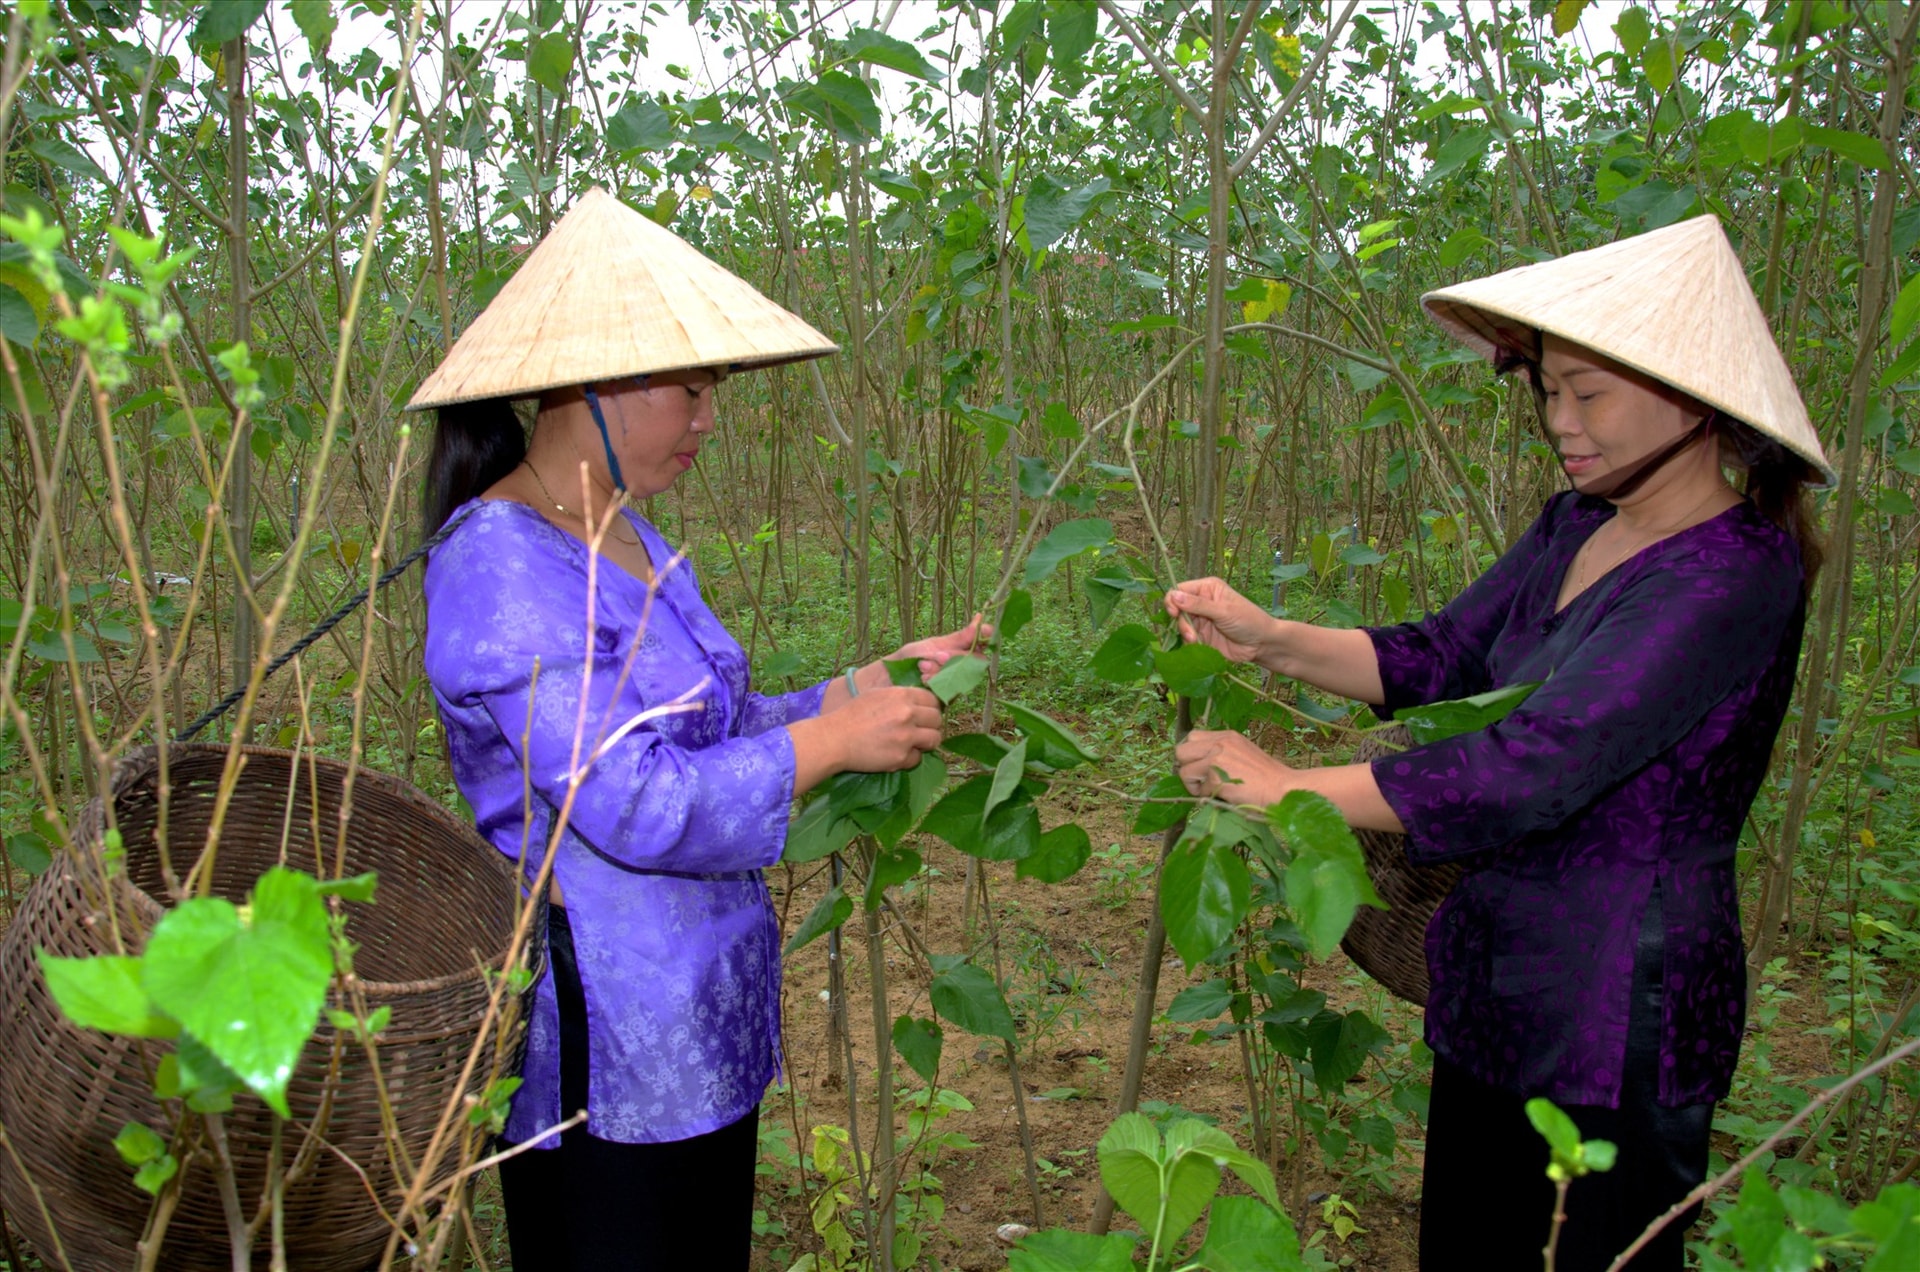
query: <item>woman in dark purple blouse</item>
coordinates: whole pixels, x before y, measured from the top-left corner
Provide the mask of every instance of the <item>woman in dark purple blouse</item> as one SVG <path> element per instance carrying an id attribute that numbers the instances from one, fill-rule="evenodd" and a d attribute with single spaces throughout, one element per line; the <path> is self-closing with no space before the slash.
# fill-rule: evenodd
<path id="1" fill-rule="evenodd" d="M 1615 1170 L 1575 1181 L 1556 1266 L 1601 1269 L 1704 1177 L 1712 1105 L 1728 1091 L 1743 1028 L 1745 971 L 1733 864 L 1737 841 L 1792 693 L 1809 580 L 1819 561 L 1804 489 L 1830 470 L 1730 245 L 1712 217 L 1428 295 L 1433 316 L 1502 367 L 1526 367 L 1571 489 L 1553 497 L 1518 543 L 1441 611 L 1415 624 L 1341 631 L 1274 619 L 1215 578 L 1183 582 L 1166 599 L 1184 638 L 1391 712 L 1531 681 L 1542 686 L 1501 723 L 1360 765 L 1294 770 L 1236 733 L 1195 731 L 1177 749 L 1191 790 L 1262 806 L 1297 788 L 1326 794 L 1356 827 L 1403 832 L 1412 863 L 1461 862 L 1468 870 L 1429 924 L 1426 1037 L 1436 1056 L 1422 1213 L 1423 1267 L 1539 1268 L 1553 1208 L 1544 1144 L 1525 1119 L 1524 1100 L 1543 1095 L 1569 1111 L 1586 1137 L 1613 1140 L 1621 1151 Z M 1672 1224 L 1631 1266 L 1680 1269 L 1684 1223 Z"/>

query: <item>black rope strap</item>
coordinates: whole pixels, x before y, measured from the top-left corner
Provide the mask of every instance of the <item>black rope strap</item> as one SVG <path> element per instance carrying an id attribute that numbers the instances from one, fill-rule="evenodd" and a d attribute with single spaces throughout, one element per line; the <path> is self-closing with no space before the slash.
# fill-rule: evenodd
<path id="1" fill-rule="evenodd" d="M 385 586 L 406 571 L 410 566 L 444 541 L 480 507 L 477 503 L 446 524 L 390 568 L 382 573 L 375 582 L 357 592 L 326 618 L 268 665 L 262 677 L 262 683 L 328 633 L 368 599 L 373 590 Z M 176 740 L 187 741 L 228 711 L 247 694 L 247 686 L 232 691 L 176 735 Z"/>

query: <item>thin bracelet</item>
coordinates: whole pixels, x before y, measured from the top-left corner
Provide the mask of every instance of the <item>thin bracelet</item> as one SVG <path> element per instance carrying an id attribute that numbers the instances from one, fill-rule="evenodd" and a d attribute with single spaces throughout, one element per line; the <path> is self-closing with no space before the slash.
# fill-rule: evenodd
<path id="1" fill-rule="evenodd" d="M 858 668 L 850 666 L 845 670 L 844 675 L 850 698 L 858 697 L 861 692 L 856 680 L 856 673 Z"/>

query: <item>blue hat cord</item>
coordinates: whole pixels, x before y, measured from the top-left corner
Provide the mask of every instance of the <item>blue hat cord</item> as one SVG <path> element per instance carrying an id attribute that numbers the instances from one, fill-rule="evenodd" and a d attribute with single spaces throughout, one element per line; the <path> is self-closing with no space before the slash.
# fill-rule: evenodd
<path id="1" fill-rule="evenodd" d="M 611 479 L 616 489 L 624 491 L 626 487 L 618 460 L 611 445 L 609 432 L 596 391 L 591 385 L 583 386 L 584 395 L 603 442 Z M 637 378 L 643 388 L 646 384 L 646 376 Z"/>

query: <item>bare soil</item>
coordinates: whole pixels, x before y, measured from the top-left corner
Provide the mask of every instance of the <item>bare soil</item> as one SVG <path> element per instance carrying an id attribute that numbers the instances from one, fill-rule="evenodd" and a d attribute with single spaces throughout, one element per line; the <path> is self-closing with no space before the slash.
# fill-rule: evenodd
<path id="1" fill-rule="evenodd" d="M 1005 1268 L 1008 1246 L 995 1235 L 1002 1224 L 1086 1227 L 1099 1192 L 1094 1147 L 1117 1112 L 1160 837 L 1130 835 L 1125 809 L 1087 808 L 1071 815 L 1091 834 L 1095 855 L 1074 878 L 1054 886 L 1016 878 L 1011 863 L 983 863 L 1010 1001 L 1022 1023 L 1018 1068 L 1036 1155 L 1052 1165 L 1040 1181 L 1040 1216 L 1026 1180 L 1011 1074 L 1001 1043 L 947 1027 L 939 1083 L 966 1096 L 974 1111 L 951 1115 L 935 1129 L 963 1133 L 979 1147 L 941 1155 L 933 1165 L 947 1208 L 921 1253 L 921 1266 L 973 1270 Z M 829 943 L 821 938 L 786 962 L 787 1090 L 769 1094 L 762 1125 L 798 1128 L 797 1142 L 807 1143 L 812 1124 L 847 1125 L 846 1085 L 829 1054 Z M 1313 1202 L 1293 1216 L 1306 1240 L 1320 1227 L 1325 1195 L 1338 1194 L 1356 1206 L 1360 1230 L 1341 1243 L 1330 1229 L 1322 1239 L 1330 1258 L 1355 1269 L 1414 1272 L 1420 1127 L 1406 1122 L 1391 1191 L 1328 1176 L 1310 1144 L 1302 1191 Z M 887 1017 L 933 1015 L 927 999 L 928 969 L 915 946 L 946 955 L 966 949 L 962 909 L 967 858 L 935 840 L 916 845 L 938 874 L 903 890 L 898 914 L 881 913 L 886 959 Z M 1192 1027 L 1161 1020 L 1154 1027 L 1141 1095 L 1211 1117 L 1244 1147 L 1250 1147 L 1247 1091 L 1239 1049 L 1230 1043 L 1191 1044 Z M 873 1144 L 874 1031 L 864 929 L 858 911 L 842 930 L 859 1125 L 864 1142 Z M 786 1227 L 786 1237 L 763 1242 L 755 1265 L 778 1272 L 813 1245 L 805 1197 L 775 1195 L 794 1178 L 791 1170 L 764 1176 L 761 1201 Z M 1364 1005 L 1379 1020 L 1384 994 L 1337 955 L 1310 977 L 1340 1011 Z M 830 885 L 824 873 L 769 874 L 790 932 Z M 1158 990 L 1156 1016 L 1191 979 L 1169 947 Z M 1396 1003 L 1387 1026 L 1399 1040 L 1419 1036 L 1419 1010 Z M 925 1084 L 896 1060 L 896 1090 L 906 1092 Z M 1271 1161 L 1285 1197 L 1294 1163 Z M 1042 821 L 1052 825 L 1061 815 L 1046 809 Z M 1134 1226 L 1120 1213 L 1115 1230 Z M 992 967 L 990 948 L 977 961 Z M 1225 1191 L 1244 1191 L 1229 1177 Z"/>

